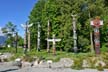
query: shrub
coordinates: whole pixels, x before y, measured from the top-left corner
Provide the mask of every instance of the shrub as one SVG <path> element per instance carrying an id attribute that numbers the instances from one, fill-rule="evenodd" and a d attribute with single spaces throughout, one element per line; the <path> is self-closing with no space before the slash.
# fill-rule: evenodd
<path id="1" fill-rule="evenodd" d="M 100 62 L 98 66 L 96 66 L 96 68 L 97 70 L 102 71 L 105 69 L 103 68 L 101 63 Z"/>
<path id="2" fill-rule="evenodd" d="M 78 39 L 78 44 L 80 48 L 80 51 L 83 52 L 88 52 L 90 50 L 89 47 L 90 49 L 89 44 L 89 40 L 86 38 L 82 36 L 79 36 Z"/>
<path id="3" fill-rule="evenodd" d="M 74 60 L 74 64 L 70 67 L 73 69 L 77 69 L 78 70 L 83 69 L 82 64 L 83 64 L 83 60 L 78 58 L 75 58 Z"/>
<path id="4" fill-rule="evenodd" d="M 26 56 L 23 56 L 22 60 L 25 61 L 31 62 L 35 59 L 34 58 L 28 55 L 24 55 Z"/>

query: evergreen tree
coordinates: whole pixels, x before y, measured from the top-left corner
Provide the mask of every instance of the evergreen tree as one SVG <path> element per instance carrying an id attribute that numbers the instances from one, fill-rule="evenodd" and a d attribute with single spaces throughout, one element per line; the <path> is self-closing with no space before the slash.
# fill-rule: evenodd
<path id="1" fill-rule="evenodd" d="M 107 1 L 105 0 L 73 0 L 39 0 L 35 5 L 32 11 L 31 12 L 30 16 L 29 16 L 31 24 L 32 23 L 34 23 L 34 27 L 33 25 L 31 29 L 32 38 L 31 40 L 35 48 L 37 42 L 36 37 L 37 39 L 37 22 L 40 22 L 41 24 L 41 48 L 45 48 L 46 50 L 46 40 L 45 40 L 47 37 L 47 22 L 49 19 L 50 23 L 50 38 L 52 38 L 52 35 L 55 34 L 57 38 L 61 38 L 62 40 L 61 42 L 57 44 L 57 48 L 59 49 L 61 48 L 63 50 L 68 51 L 72 50 L 73 46 L 73 38 L 72 19 L 71 15 L 73 14 L 77 14 L 77 21 L 76 26 L 77 24 L 78 41 L 78 48 L 82 51 L 89 51 L 90 49 L 90 31 L 91 33 L 93 28 L 90 25 L 90 20 L 97 16 L 100 16 L 103 21 L 104 19 L 105 23 L 103 27 L 102 25 L 101 32 L 101 42 L 104 43 L 106 39 L 106 28 L 107 14 L 108 12 L 107 7 Z"/>

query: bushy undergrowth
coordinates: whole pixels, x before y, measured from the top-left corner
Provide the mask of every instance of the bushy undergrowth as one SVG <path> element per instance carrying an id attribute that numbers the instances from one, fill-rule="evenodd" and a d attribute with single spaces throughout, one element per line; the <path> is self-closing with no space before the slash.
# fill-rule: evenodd
<path id="1" fill-rule="evenodd" d="M 56 55 L 52 55 L 54 54 L 51 52 L 49 53 L 48 54 L 46 50 L 42 50 L 39 52 L 38 52 L 34 49 L 28 52 L 27 52 L 26 56 L 23 52 L 23 49 L 19 48 L 18 47 L 18 51 L 16 54 L 15 49 L 16 48 L 8 48 L 4 50 L 1 50 L 0 52 L 4 53 L 2 52 L 9 52 L 15 55 L 13 56 L 8 60 L 15 60 L 17 58 L 21 58 L 26 61 L 32 62 L 35 58 L 37 58 L 41 60 L 51 60 L 55 62 L 59 61 L 61 58 L 69 58 L 73 60 L 74 62 L 74 64 L 70 67 L 73 69 L 81 69 L 85 68 L 81 65 L 83 65 L 83 60 L 86 60 L 88 63 L 90 69 L 91 68 L 95 68 L 99 70 L 103 70 L 104 68 L 108 68 L 108 53 L 106 52 L 101 52 L 101 54 L 97 56 L 97 55 L 94 54 L 96 53 L 77 53 L 77 54 L 69 52 L 58 51 L 57 50 Z M 101 64 L 97 65 L 99 66 L 95 66 L 95 65 L 98 60 L 100 60 L 104 62 L 106 62 L 104 63 L 106 64 L 103 68 Z M 87 68 L 88 68 L 88 67 L 84 67 Z"/>

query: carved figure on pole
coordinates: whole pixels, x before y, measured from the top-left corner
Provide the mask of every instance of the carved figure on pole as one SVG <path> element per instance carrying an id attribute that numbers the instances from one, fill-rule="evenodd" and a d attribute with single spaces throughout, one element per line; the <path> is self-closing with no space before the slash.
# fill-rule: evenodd
<path id="1" fill-rule="evenodd" d="M 53 39 L 47 39 L 48 42 L 53 42 L 53 54 L 56 55 L 56 42 L 58 42 L 62 40 L 60 39 L 55 39 L 55 35 L 53 35 Z"/>
<path id="2" fill-rule="evenodd" d="M 22 24 L 20 25 L 24 28 L 25 32 L 24 43 L 24 54 L 26 54 L 28 48 L 28 44 L 30 41 L 28 43 L 28 38 L 27 40 L 28 36 L 27 33 L 28 35 L 28 28 L 32 26 L 34 24 L 29 24 L 27 20 L 26 24 Z"/>
<path id="3" fill-rule="evenodd" d="M 72 20 L 73 28 L 73 33 L 74 45 L 73 50 L 74 48 L 74 53 L 77 53 L 77 39 L 76 26 L 76 18 L 74 18 L 78 15 L 71 15 L 73 19 L 72 18 L 73 22 Z"/>
<path id="4" fill-rule="evenodd" d="M 97 55 L 100 54 L 100 33 L 99 29 L 102 24 L 103 26 L 103 21 L 99 19 L 101 18 L 97 16 L 92 22 L 91 20 L 91 25 L 93 26 L 94 30 L 94 42 L 95 52 Z"/>
<path id="5" fill-rule="evenodd" d="M 30 35 L 31 37 L 30 32 L 29 30 L 28 32 L 28 51 L 30 51 L 30 44 L 31 46 L 30 40 Z"/>
<path id="6" fill-rule="evenodd" d="M 47 38 L 48 40 L 49 38 L 49 36 L 50 32 L 49 34 L 50 30 L 50 23 L 48 19 L 48 25 L 47 34 Z M 49 41 L 47 40 L 47 48 L 47 52 L 50 52 L 49 45 Z"/>
<path id="7" fill-rule="evenodd" d="M 38 23 L 38 31 L 37 42 L 37 51 L 40 51 L 40 26 L 41 28 L 39 21 Z"/>

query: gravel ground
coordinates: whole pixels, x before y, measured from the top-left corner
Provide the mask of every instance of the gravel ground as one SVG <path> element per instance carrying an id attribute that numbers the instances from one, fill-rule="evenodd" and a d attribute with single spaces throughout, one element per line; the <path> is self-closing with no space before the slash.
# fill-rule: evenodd
<path id="1" fill-rule="evenodd" d="M 17 66 L 13 66 L 13 63 L 12 65 L 13 62 L 8 62 L 0 63 L 0 72 L 108 72 L 108 69 L 104 69 L 104 71 L 99 71 L 95 69 L 88 69 L 78 70 L 74 70 L 70 68 L 67 67 L 71 66 L 72 63 L 71 62 L 69 59 L 62 59 L 58 62 L 54 63 L 51 64 L 51 68 L 47 68 L 50 66 L 46 63 L 45 63 L 32 67 L 28 66 L 23 68 L 18 68 Z"/>

